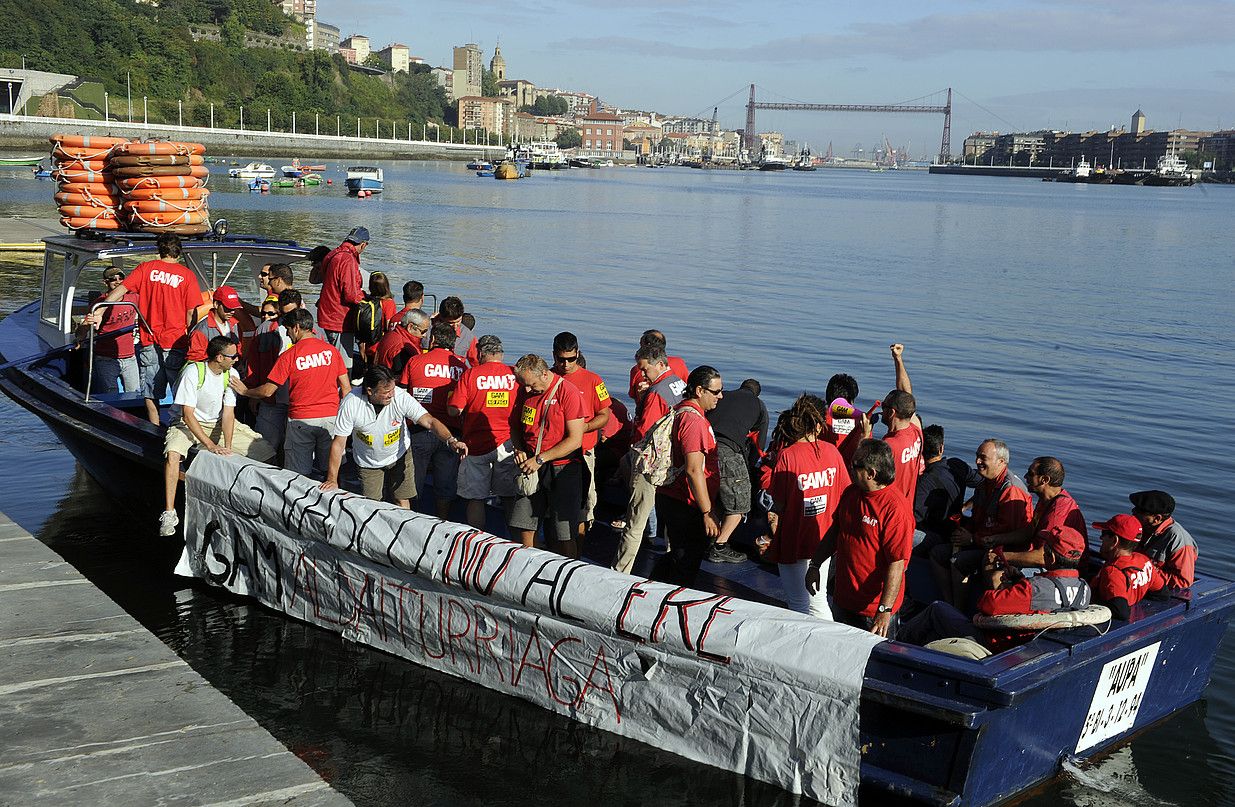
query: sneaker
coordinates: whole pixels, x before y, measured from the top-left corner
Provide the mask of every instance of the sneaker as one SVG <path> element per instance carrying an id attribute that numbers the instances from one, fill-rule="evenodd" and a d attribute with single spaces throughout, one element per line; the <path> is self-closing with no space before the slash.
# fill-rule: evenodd
<path id="1" fill-rule="evenodd" d="M 179 518 L 176 510 L 167 510 L 162 512 L 159 518 L 159 535 L 165 537 L 173 536 L 179 523 Z"/>
<path id="2" fill-rule="evenodd" d="M 707 560 L 714 563 L 740 563 L 749 559 L 744 552 L 735 549 L 727 544 L 713 544 L 708 553 Z"/>

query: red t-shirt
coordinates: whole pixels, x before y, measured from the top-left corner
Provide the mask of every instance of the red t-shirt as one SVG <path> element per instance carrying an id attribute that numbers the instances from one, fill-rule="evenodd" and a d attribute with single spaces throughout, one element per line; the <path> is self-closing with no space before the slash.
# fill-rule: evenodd
<path id="1" fill-rule="evenodd" d="M 348 374 L 342 355 L 335 347 L 320 339 L 309 336 L 301 339 L 281 354 L 268 374 L 267 381 L 288 387 L 289 419 L 333 418 L 337 413 L 340 402 L 339 377 Z"/>
<path id="2" fill-rule="evenodd" d="M 846 463 L 850 463 L 857 446 L 861 441 L 861 434 L 857 421 L 853 418 L 833 418 L 830 405 L 825 412 L 825 429 L 821 437 L 827 442 L 837 447 Z"/>
<path id="3" fill-rule="evenodd" d="M 975 505 L 971 523 L 971 533 L 979 540 L 989 535 L 1005 534 L 1028 525 L 1032 519 L 1033 509 L 1031 495 L 1017 486 L 1009 484 L 995 503 L 986 511 L 980 512 Z M 983 480 L 982 484 L 988 490 L 994 489 L 1001 485 L 1005 477 L 994 480 Z M 1087 533 L 1082 529 L 1082 535 Z"/>
<path id="4" fill-rule="evenodd" d="M 135 355 L 134 337 L 132 332 L 119 335 L 108 335 L 133 325 L 136 321 L 137 310 L 129 305 L 110 305 L 102 309 L 102 322 L 97 331 L 95 343 L 95 352 L 97 357 L 104 357 L 117 359 L 130 358 Z M 134 292 L 126 292 L 118 302 L 137 303 L 138 297 Z M 106 295 L 98 295 L 92 300 L 92 304 L 99 302 Z"/>
<path id="5" fill-rule="evenodd" d="M 644 437 L 656 422 L 669 412 L 670 407 L 667 401 L 660 395 L 650 389 L 645 392 L 641 405 L 636 408 L 636 416 L 632 428 L 632 441 L 637 441 Z M 677 375 L 670 369 L 653 381 L 653 384 L 660 382 L 667 376 Z"/>
<path id="6" fill-rule="evenodd" d="M 141 327 L 140 338 L 142 346 L 154 344 L 166 349 L 174 347 L 186 335 L 188 312 L 202 303 L 201 292 L 196 276 L 184 265 L 159 259 L 141 263 L 123 280 L 125 289 L 138 295 L 138 307 L 150 330 Z"/>
<path id="7" fill-rule="evenodd" d="M 326 255 L 322 262 L 322 286 L 317 305 L 318 323 L 324 330 L 338 332 L 345 330 L 345 321 L 353 305 L 364 298 L 359 263 L 359 254 L 354 244 L 345 242 Z"/>
<path id="8" fill-rule="evenodd" d="M 578 367 L 574 372 L 562 376 L 565 380 L 578 388 L 583 396 L 585 413 L 584 418 L 585 422 L 592 419 L 597 413 L 604 409 L 609 408 L 611 403 L 609 394 L 603 380 L 596 374 L 584 368 Z M 599 431 L 584 433 L 582 440 L 582 449 L 586 451 L 594 449 L 597 443 Z"/>
<path id="9" fill-rule="evenodd" d="M 425 353 L 416 355 L 410 359 L 405 367 L 399 383 L 408 389 L 412 395 L 430 414 L 453 430 L 458 428 L 459 420 L 448 415 L 448 401 L 456 383 L 466 368 L 463 360 L 445 348 L 435 348 Z"/>
<path id="10" fill-rule="evenodd" d="M 528 394 L 525 389 L 521 390 L 512 413 L 512 428 L 518 428 L 529 455 L 536 451 L 538 434 L 542 422 L 546 424 L 544 434 L 540 444 L 540 453 L 544 452 L 559 444 L 566 437 L 566 423 L 571 420 L 585 420 L 585 407 L 582 394 L 577 387 L 564 381 L 558 382 L 558 377 L 554 375 L 545 393 Z M 553 465 L 563 465 L 571 461 L 569 457 L 553 461 Z"/>
<path id="11" fill-rule="evenodd" d="M 1039 501 L 1033 512 L 1033 523 L 1035 527 L 1035 535 L 1026 547 L 1026 551 L 1042 547 L 1044 542 L 1044 534 L 1057 527 L 1069 527 L 1075 530 L 1082 536 L 1087 536 L 1087 523 L 1077 503 L 1066 490 L 1062 490 L 1059 495 L 1049 501 Z"/>
<path id="12" fill-rule="evenodd" d="M 667 363 L 670 371 L 680 379 L 684 381 L 688 378 L 689 372 L 685 362 L 680 357 L 674 356 L 667 356 Z M 637 363 L 631 368 L 628 394 L 631 399 L 637 401 L 636 385 L 644 379 L 642 372 Z"/>
<path id="13" fill-rule="evenodd" d="M 1101 602 L 1109 602 L 1115 599 L 1123 599 L 1131 606 L 1139 602 L 1148 594 L 1161 590 L 1166 584 L 1166 580 L 1150 558 L 1140 553 L 1133 553 L 1119 557 L 1105 565 L 1095 577 L 1092 586 L 1094 599 Z"/>
<path id="14" fill-rule="evenodd" d="M 836 576 L 834 594 L 836 604 L 846 610 L 868 617 L 876 616 L 883 592 L 888 566 L 897 561 L 908 562 L 913 546 L 914 519 L 911 504 L 897 488 L 890 486 L 868 493 L 852 484 L 842 495 L 833 516 L 835 535 L 834 567 Z M 904 578 L 893 608 L 898 611 L 904 598 Z"/>
<path id="15" fill-rule="evenodd" d="M 511 367 L 501 362 L 490 361 L 464 371 L 448 397 L 448 405 L 461 410 L 462 438 L 473 455 L 487 454 L 510 438 L 510 417 L 519 385 Z"/>
<path id="16" fill-rule="evenodd" d="M 676 416 L 673 423 L 671 463 L 674 468 L 684 468 L 687 454 L 699 452 L 704 454 L 704 470 L 710 501 L 715 507 L 719 484 L 719 467 L 715 436 L 710 423 L 696 402 L 688 400 L 678 403 Z M 659 490 L 694 507 L 697 501 L 690 487 L 687 474 L 684 469 L 671 484 L 663 487 Z"/>
<path id="17" fill-rule="evenodd" d="M 190 339 L 185 361 L 205 361 L 207 357 L 207 347 L 211 338 L 218 335 L 224 335 L 213 310 L 207 312 L 203 324 L 201 320 L 190 332 Z M 229 318 L 228 323 L 228 333 L 233 336 L 239 351 L 240 347 L 239 327 L 235 318 Z"/>
<path id="18" fill-rule="evenodd" d="M 833 523 L 834 513 L 841 495 L 850 484 L 850 478 L 843 459 L 836 447 L 824 441 L 800 441 L 786 447 L 779 452 L 772 474 L 769 492 L 776 504 L 779 517 L 778 531 L 767 552 L 766 559 L 774 563 L 792 563 L 812 558 L 822 538 Z"/>
<path id="19" fill-rule="evenodd" d="M 892 450 L 896 471 L 895 479 L 891 486 L 901 491 L 912 505 L 915 498 L 917 481 L 923 470 L 922 447 L 923 436 L 921 430 L 916 424 L 912 423 L 896 431 L 891 431 L 883 438 Z"/>
<path id="20" fill-rule="evenodd" d="M 393 369 L 396 358 L 403 354 L 404 367 L 407 360 L 421 352 L 421 337 L 413 333 L 404 327 L 396 326 L 383 335 L 376 345 L 374 361 L 378 365 Z"/>

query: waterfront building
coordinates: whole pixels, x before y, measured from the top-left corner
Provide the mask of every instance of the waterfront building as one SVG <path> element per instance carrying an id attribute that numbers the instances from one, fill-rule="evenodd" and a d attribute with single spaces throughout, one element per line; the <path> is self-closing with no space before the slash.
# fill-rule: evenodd
<path id="1" fill-rule="evenodd" d="M 476 96 L 465 96 L 458 99 L 458 119 L 460 127 L 466 129 L 479 129 L 495 133 L 501 133 L 506 139 L 511 136 L 515 111 L 514 101 L 509 98 L 500 98 Z"/>
<path id="2" fill-rule="evenodd" d="M 506 64 L 502 56 L 499 43 L 495 48 L 494 54 L 490 62 L 490 71 L 494 77 L 499 83 L 505 80 L 506 74 Z"/>
<path id="3" fill-rule="evenodd" d="M 275 0 L 275 5 L 279 6 L 283 13 L 296 19 L 300 22 L 305 23 L 316 17 L 316 12 L 317 0 Z"/>
<path id="4" fill-rule="evenodd" d="M 409 65 L 414 64 L 426 64 L 426 60 L 421 57 L 413 55 L 409 55 L 408 59 L 409 61 Z"/>
<path id="5" fill-rule="evenodd" d="M 762 154 L 770 156 L 781 155 L 784 151 L 784 137 L 783 133 L 777 132 L 767 132 L 757 134 L 762 150 Z M 755 159 L 760 155 L 750 155 Z"/>
<path id="6" fill-rule="evenodd" d="M 553 117 L 538 116 L 525 112 L 515 112 L 512 121 L 511 139 L 519 142 L 556 140 L 559 134 L 568 129 L 574 130 L 576 127 Z"/>
<path id="7" fill-rule="evenodd" d="M 306 21 L 306 39 L 310 49 L 323 50 L 329 53 L 335 53 L 339 51 L 340 35 L 340 29 L 336 26 L 328 24 L 314 18 Z"/>
<path id="8" fill-rule="evenodd" d="M 1146 117 L 1142 110 L 1138 109 L 1133 115 L 1131 119 L 1131 123 L 1129 131 L 1134 135 L 1140 135 L 1144 133 L 1146 129 Z"/>
<path id="9" fill-rule="evenodd" d="M 469 43 L 462 46 L 453 47 L 453 82 L 455 97 L 461 99 L 467 97 L 480 97 L 482 93 L 482 75 L 483 71 L 481 50 L 475 43 Z"/>
<path id="10" fill-rule="evenodd" d="M 408 73 L 410 51 L 408 47 L 399 43 L 393 43 L 375 53 L 383 64 L 389 68 L 390 72 L 397 72 Z"/>
<path id="11" fill-rule="evenodd" d="M 354 58 L 347 60 L 354 64 L 364 64 L 371 52 L 370 43 L 368 36 L 354 34 L 340 42 L 340 49 L 346 48 L 354 51 Z"/>
<path id="12" fill-rule="evenodd" d="M 696 134 L 708 134 L 711 130 L 711 119 L 680 117 L 669 117 L 664 120 L 662 128 L 665 133 Z"/>
<path id="13" fill-rule="evenodd" d="M 537 98 L 553 95 L 563 98 L 566 102 L 568 107 L 568 115 L 576 119 L 587 116 L 596 112 L 599 105 L 599 99 L 587 93 L 562 90 L 554 88 L 536 88 L 535 93 Z"/>
<path id="14" fill-rule="evenodd" d="M 611 158 L 621 158 L 623 147 L 624 128 L 620 117 L 611 114 L 598 112 L 584 115 L 576 120 L 583 141 L 579 151 L 584 155 Z"/>
<path id="15" fill-rule="evenodd" d="M 1046 137 L 1052 133 L 1046 130 L 1024 133 L 1009 133 L 997 135 L 991 156 L 995 164 L 1004 165 L 1039 165 L 1047 163 L 1042 157 L 1046 149 Z"/>
<path id="16" fill-rule="evenodd" d="M 448 101 L 452 103 L 455 101 L 453 78 L 453 71 L 447 68 L 441 67 L 435 67 L 430 70 L 432 74 L 444 91 Z"/>
<path id="17" fill-rule="evenodd" d="M 521 79 L 498 81 L 499 95 L 513 100 L 517 108 L 533 105 L 537 99 L 536 87 L 532 82 Z"/>
<path id="18" fill-rule="evenodd" d="M 1198 153 L 1202 166 L 1207 161 L 1213 163 L 1213 170 L 1219 170 L 1226 171 L 1235 170 L 1235 130 L 1223 130 L 1201 137 L 1198 144 Z"/>
<path id="19" fill-rule="evenodd" d="M 337 51 L 345 60 L 349 65 L 353 65 L 357 64 L 356 51 L 352 48 L 340 45 L 337 50 Z"/>
<path id="20" fill-rule="evenodd" d="M 970 165 L 979 164 L 989 164 L 993 159 L 993 152 L 998 132 L 984 132 L 978 131 L 968 136 L 965 140 L 963 146 L 963 162 Z"/>

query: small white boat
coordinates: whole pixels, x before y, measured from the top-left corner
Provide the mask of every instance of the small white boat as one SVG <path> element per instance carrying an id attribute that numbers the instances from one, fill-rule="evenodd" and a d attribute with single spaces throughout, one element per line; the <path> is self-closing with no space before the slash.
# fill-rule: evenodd
<path id="1" fill-rule="evenodd" d="M 346 185 L 349 195 L 357 195 L 360 191 L 365 191 L 371 194 L 381 193 L 383 189 L 383 170 L 379 167 L 353 166 L 347 168 Z"/>
<path id="2" fill-rule="evenodd" d="M 276 173 L 274 168 L 268 164 L 262 163 L 252 162 L 242 167 L 229 169 L 227 174 L 233 178 L 247 179 L 262 178 L 270 179 L 274 177 Z"/>

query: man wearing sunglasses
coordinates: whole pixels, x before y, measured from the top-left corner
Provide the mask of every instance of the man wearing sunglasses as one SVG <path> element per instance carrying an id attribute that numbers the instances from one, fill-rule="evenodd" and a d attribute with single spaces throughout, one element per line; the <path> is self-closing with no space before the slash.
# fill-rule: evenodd
<path id="1" fill-rule="evenodd" d="M 93 376 L 92 384 L 94 391 L 101 393 L 114 393 L 118 391 L 118 382 L 122 382 L 124 392 L 136 392 L 141 384 L 135 352 L 135 336 L 131 331 L 121 334 L 116 332 L 133 327 L 136 321 L 138 295 L 127 291 L 117 302 L 121 304 L 108 306 L 101 309 L 101 320 L 95 338 Z M 103 272 L 105 291 L 91 303 L 97 302 L 122 283 L 124 275 L 120 269 L 112 267 Z M 79 338 L 89 338 L 89 324 L 85 323 L 79 332 Z"/>
<path id="2" fill-rule="evenodd" d="M 392 371 L 396 378 L 400 378 L 406 365 L 411 358 L 424 352 L 424 347 L 432 322 L 427 313 L 418 307 L 403 312 L 396 325 L 383 335 L 376 345 L 374 360 L 376 365 L 386 367 Z"/>
<path id="3" fill-rule="evenodd" d="M 302 295 L 296 289 L 285 289 L 280 294 L 270 317 L 266 313 L 271 304 L 262 303 L 262 321 L 257 327 L 253 340 L 245 357 L 245 385 L 252 388 L 259 387 L 266 383 L 269 373 L 280 355 L 293 344 L 287 329 L 278 321 L 283 315 L 305 307 Z M 280 387 L 271 397 L 259 400 L 252 399 L 256 406 L 256 417 L 254 427 L 277 452 L 282 450 L 288 416 L 287 388 Z M 313 336 L 324 341 L 326 336 L 319 326 L 314 325 Z"/>
<path id="4" fill-rule="evenodd" d="M 270 460 L 275 450 L 258 434 L 235 420 L 236 397 L 229 385 L 229 379 L 239 380 L 234 367 L 239 355 L 237 347 L 227 336 L 216 336 L 207 343 L 205 361 L 186 363 L 176 383 L 172 412 L 173 420 L 165 435 L 165 509 L 159 518 L 160 536 L 173 536 L 179 521 L 175 503 L 181 460 L 195 444 L 215 454 L 226 455 L 234 452 L 261 461 Z"/>
<path id="5" fill-rule="evenodd" d="M 577 337 L 572 332 L 561 332 L 555 338 L 553 344 L 554 372 L 579 389 L 584 399 L 584 431 L 582 439 L 582 455 L 584 466 L 583 493 L 583 518 L 577 526 L 577 539 L 581 544 L 594 518 L 594 512 L 598 499 L 597 494 L 595 462 L 595 451 L 599 436 L 609 421 L 611 401 L 605 384 L 599 375 L 580 366 L 580 349 Z"/>

